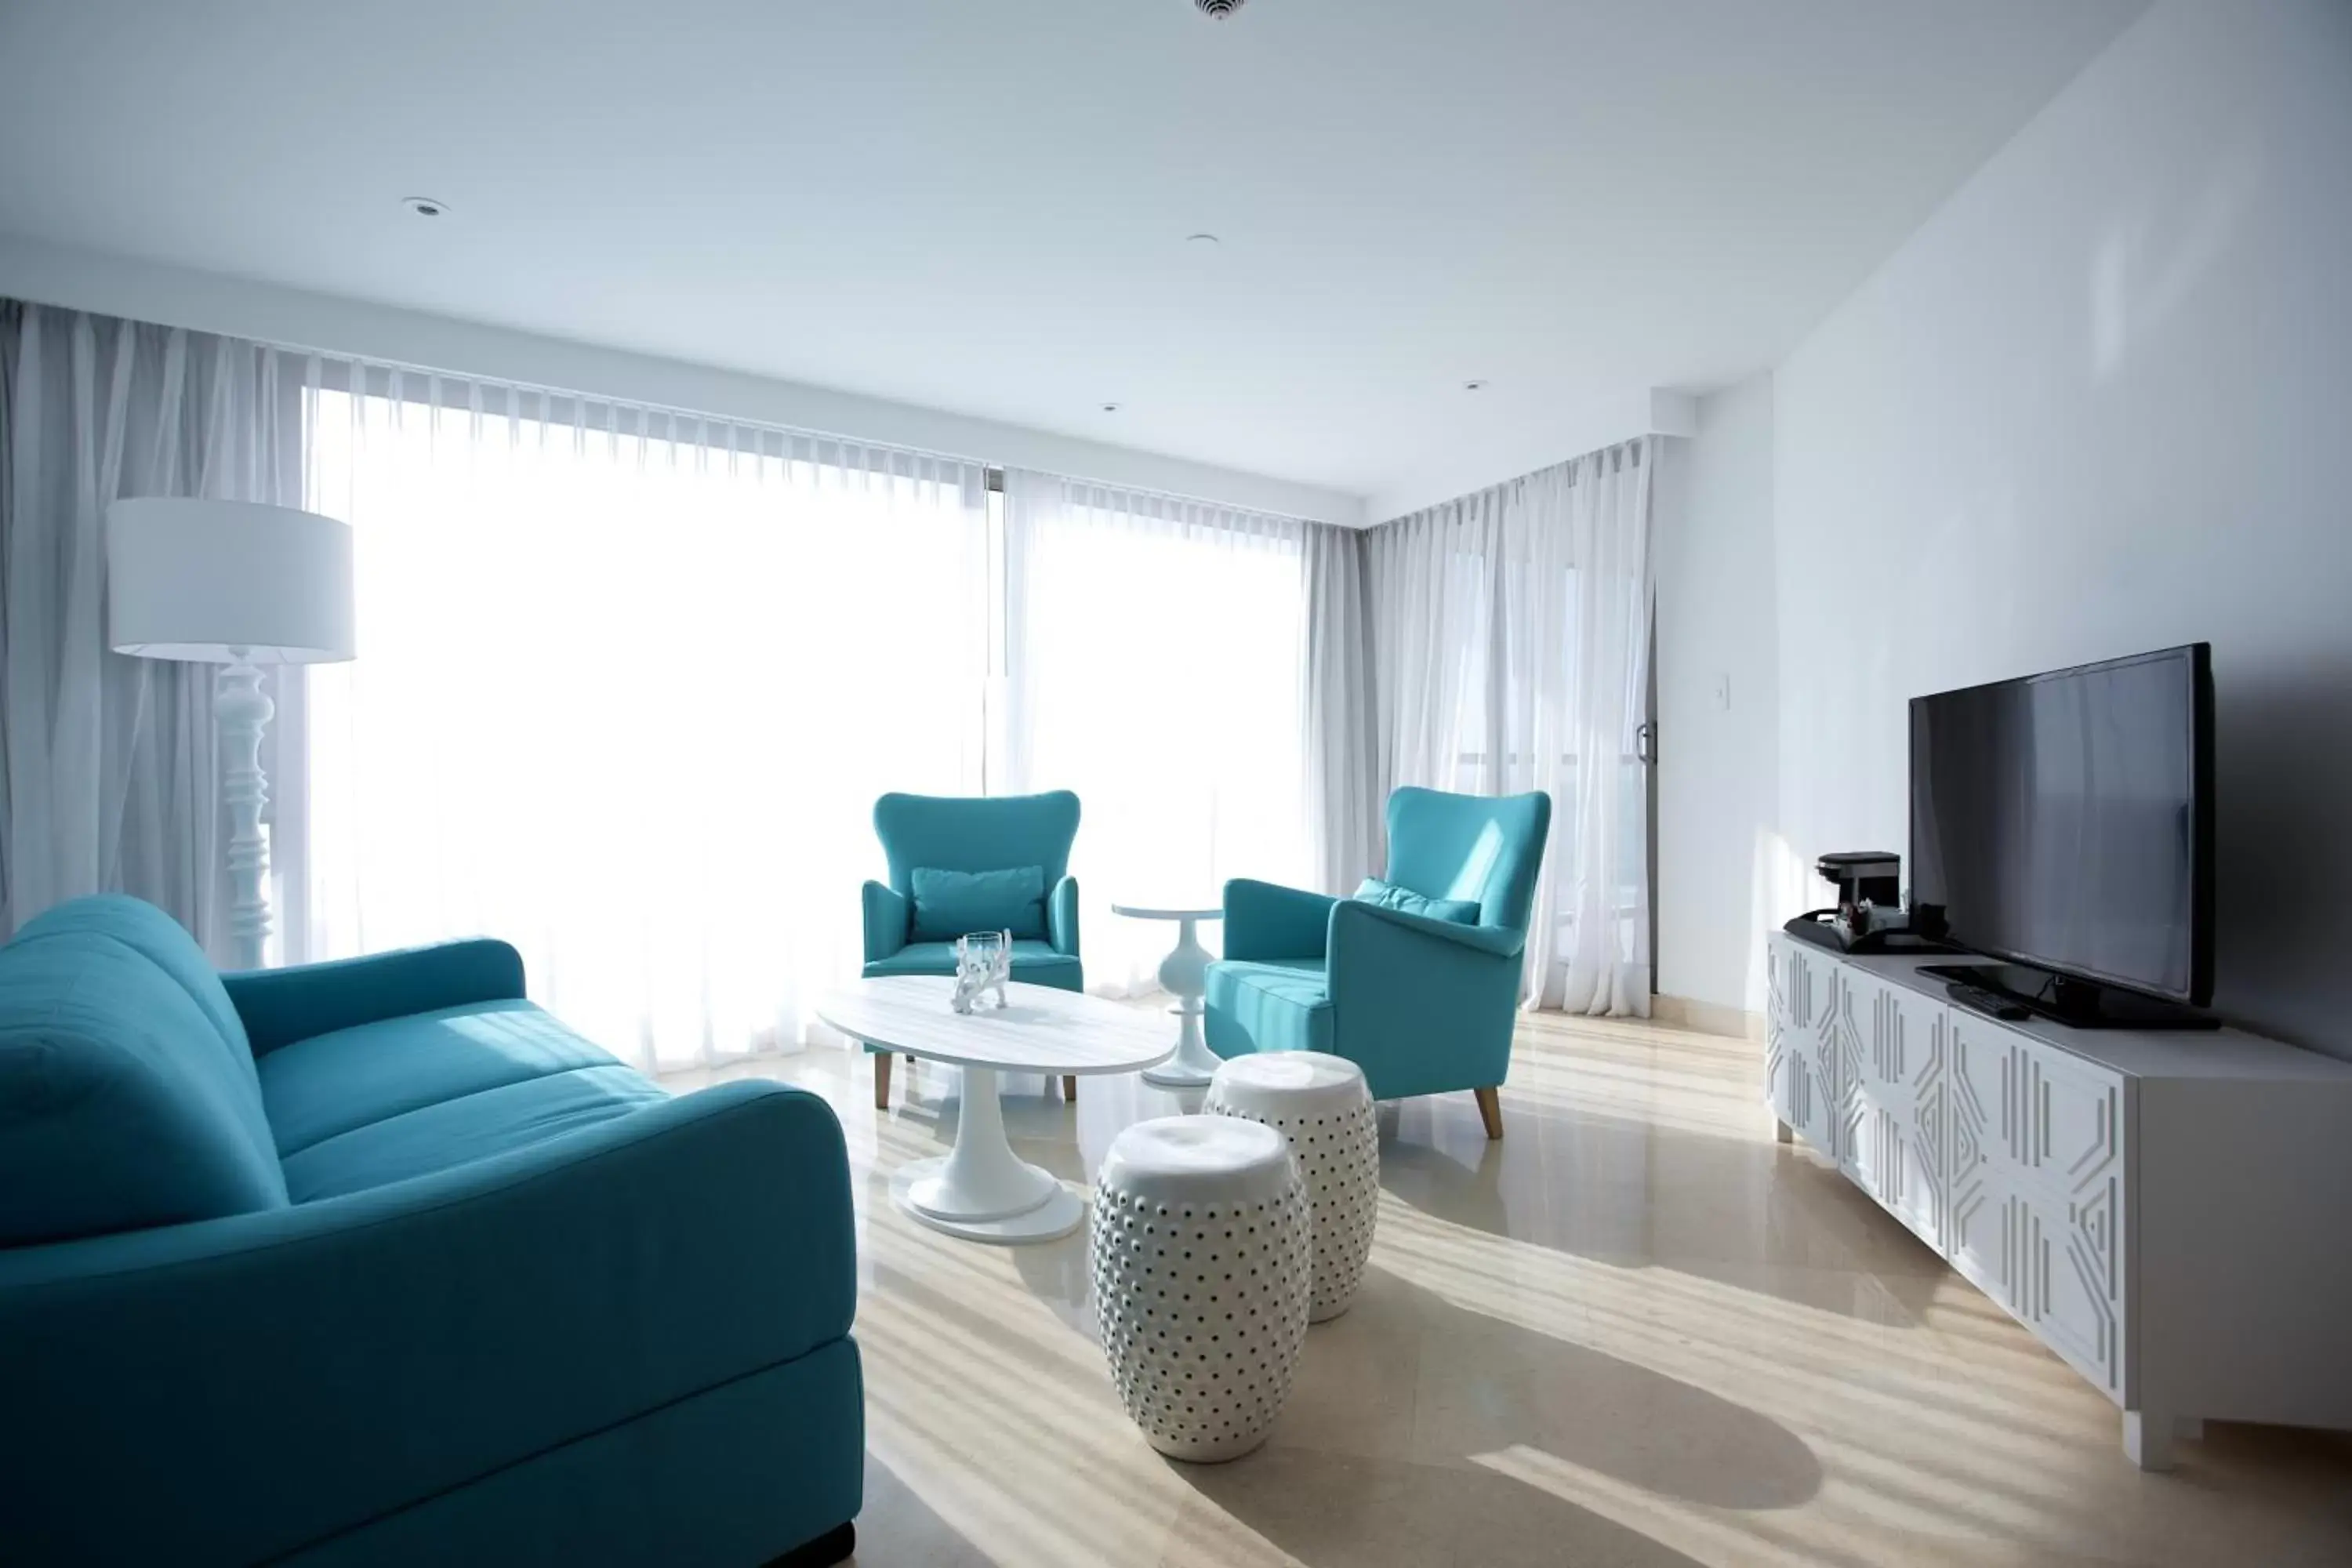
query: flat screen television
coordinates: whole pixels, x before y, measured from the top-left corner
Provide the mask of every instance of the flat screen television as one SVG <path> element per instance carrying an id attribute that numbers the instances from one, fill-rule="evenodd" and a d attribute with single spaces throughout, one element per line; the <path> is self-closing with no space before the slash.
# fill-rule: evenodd
<path id="1" fill-rule="evenodd" d="M 1914 907 L 1941 906 L 1946 931 L 1955 943 L 2011 962 L 1972 978 L 2027 1006 L 2072 1022 L 2164 1022 L 2161 1007 L 2132 1005 L 2133 994 L 2202 1007 L 2211 997 L 2213 859 L 2212 709 L 2210 646 L 2202 643 L 1914 699 L 1910 706 L 1910 855 Z"/>

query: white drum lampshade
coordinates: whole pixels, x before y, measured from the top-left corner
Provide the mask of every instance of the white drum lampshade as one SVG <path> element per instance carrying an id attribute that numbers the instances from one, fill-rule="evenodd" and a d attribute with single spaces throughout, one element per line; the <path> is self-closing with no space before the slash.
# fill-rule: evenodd
<path id="1" fill-rule="evenodd" d="M 232 819 L 226 860 L 232 878 L 230 931 L 234 961 L 241 968 L 263 965 L 268 925 L 267 844 L 259 826 L 267 786 L 259 763 L 259 741 L 275 707 L 260 689 L 259 665 L 344 661 L 355 656 L 352 534 L 343 522 L 305 511 L 252 502 L 179 498 L 135 498 L 112 502 L 107 512 L 109 643 L 117 652 L 146 658 L 220 664 L 214 701 L 223 758 L 222 796 Z"/>
<path id="2" fill-rule="evenodd" d="M 119 500 L 108 509 L 109 642 L 117 652 L 164 659 L 235 664 L 336 662 L 354 658 L 352 535 L 346 523 L 309 512 L 252 502 L 172 498 Z"/>

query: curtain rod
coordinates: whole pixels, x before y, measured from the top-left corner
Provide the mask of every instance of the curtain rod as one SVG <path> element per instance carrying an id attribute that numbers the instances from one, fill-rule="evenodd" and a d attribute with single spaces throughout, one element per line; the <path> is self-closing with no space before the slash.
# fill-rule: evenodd
<path id="1" fill-rule="evenodd" d="M 985 490 L 1001 495 L 1006 491 L 1006 467 L 970 457 L 802 426 L 505 377 L 442 370 L 411 362 L 310 349 L 290 344 L 223 337 L 225 341 L 244 341 L 268 352 L 434 378 L 446 382 L 509 387 L 583 403 L 634 408 L 859 446 L 884 448 L 946 461 L 972 464 L 981 469 Z M 1055 472 L 1051 477 L 1069 483 L 1135 496 L 1145 496 L 1288 522 L 1359 532 L 1360 529 L 1202 496 L 1076 474 Z"/>

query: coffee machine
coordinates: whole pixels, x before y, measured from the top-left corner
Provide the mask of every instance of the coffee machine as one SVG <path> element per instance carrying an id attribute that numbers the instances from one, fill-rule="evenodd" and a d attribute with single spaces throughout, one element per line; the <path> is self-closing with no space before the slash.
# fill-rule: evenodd
<path id="1" fill-rule="evenodd" d="M 1939 931 L 1925 929 L 1937 922 L 1914 920 L 1901 902 L 1900 856 L 1885 850 L 1825 853 L 1817 862 L 1817 873 L 1839 890 L 1835 907 L 1810 911 L 1788 921 L 1783 929 L 1793 937 L 1839 952 L 1858 954 L 1908 952 L 1929 952 L 1947 951 Z"/>

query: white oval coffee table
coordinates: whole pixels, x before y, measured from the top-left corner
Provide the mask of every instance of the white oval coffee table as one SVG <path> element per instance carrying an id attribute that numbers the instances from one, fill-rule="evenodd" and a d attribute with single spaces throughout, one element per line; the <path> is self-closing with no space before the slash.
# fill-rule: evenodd
<path id="1" fill-rule="evenodd" d="M 1171 1010 L 1179 1018 L 1178 1042 L 1170 1061 L 1144 1074 L 1146 1080 L 1159 1087 L 1202 1087 L 1210 1083 L 1221 1061 L 1207 1047 L 1202 1031 L 1204 979 L 1210 955 L 1198 941 L 1197 923 L 1204 920 L 1222 920 L 1221 905 L 1113 902 L 1113 913 L 1139 920 L 1175 921 L 1179 931 L 1177 944 L 1160 964 L 1157 974 L 1163 987 L 1177 999 Z"/>
<path id="2" fill-rule="evenodd" d="M 951 1236 L 995 1243 L 1038 1242 L 1067 1235 L 1084 1220 L 1085 1203 L 1051 1173 L 1017 1157 L 1005 1135 L 999 1099 L 999 1076 L 1007 1070 L 1077 1077 L 1132 1071 L 1167 1058 L 1172 1046 L 1150 1015 L 1078 993 L 1014 982 L 1005 987 L 1008 1006 L 958 1015 L 949 1006 L 954 981 L 947 976 L 894 976 L 862 980 L 821 1000 L 814 1010 L 823 1022 L 865 1045 L 960 1068 L 963 1087 L 955 1142 L 949 1155 L 908 1163 L 892 1177 L 893 1200 L 919 1222 Z"/>

